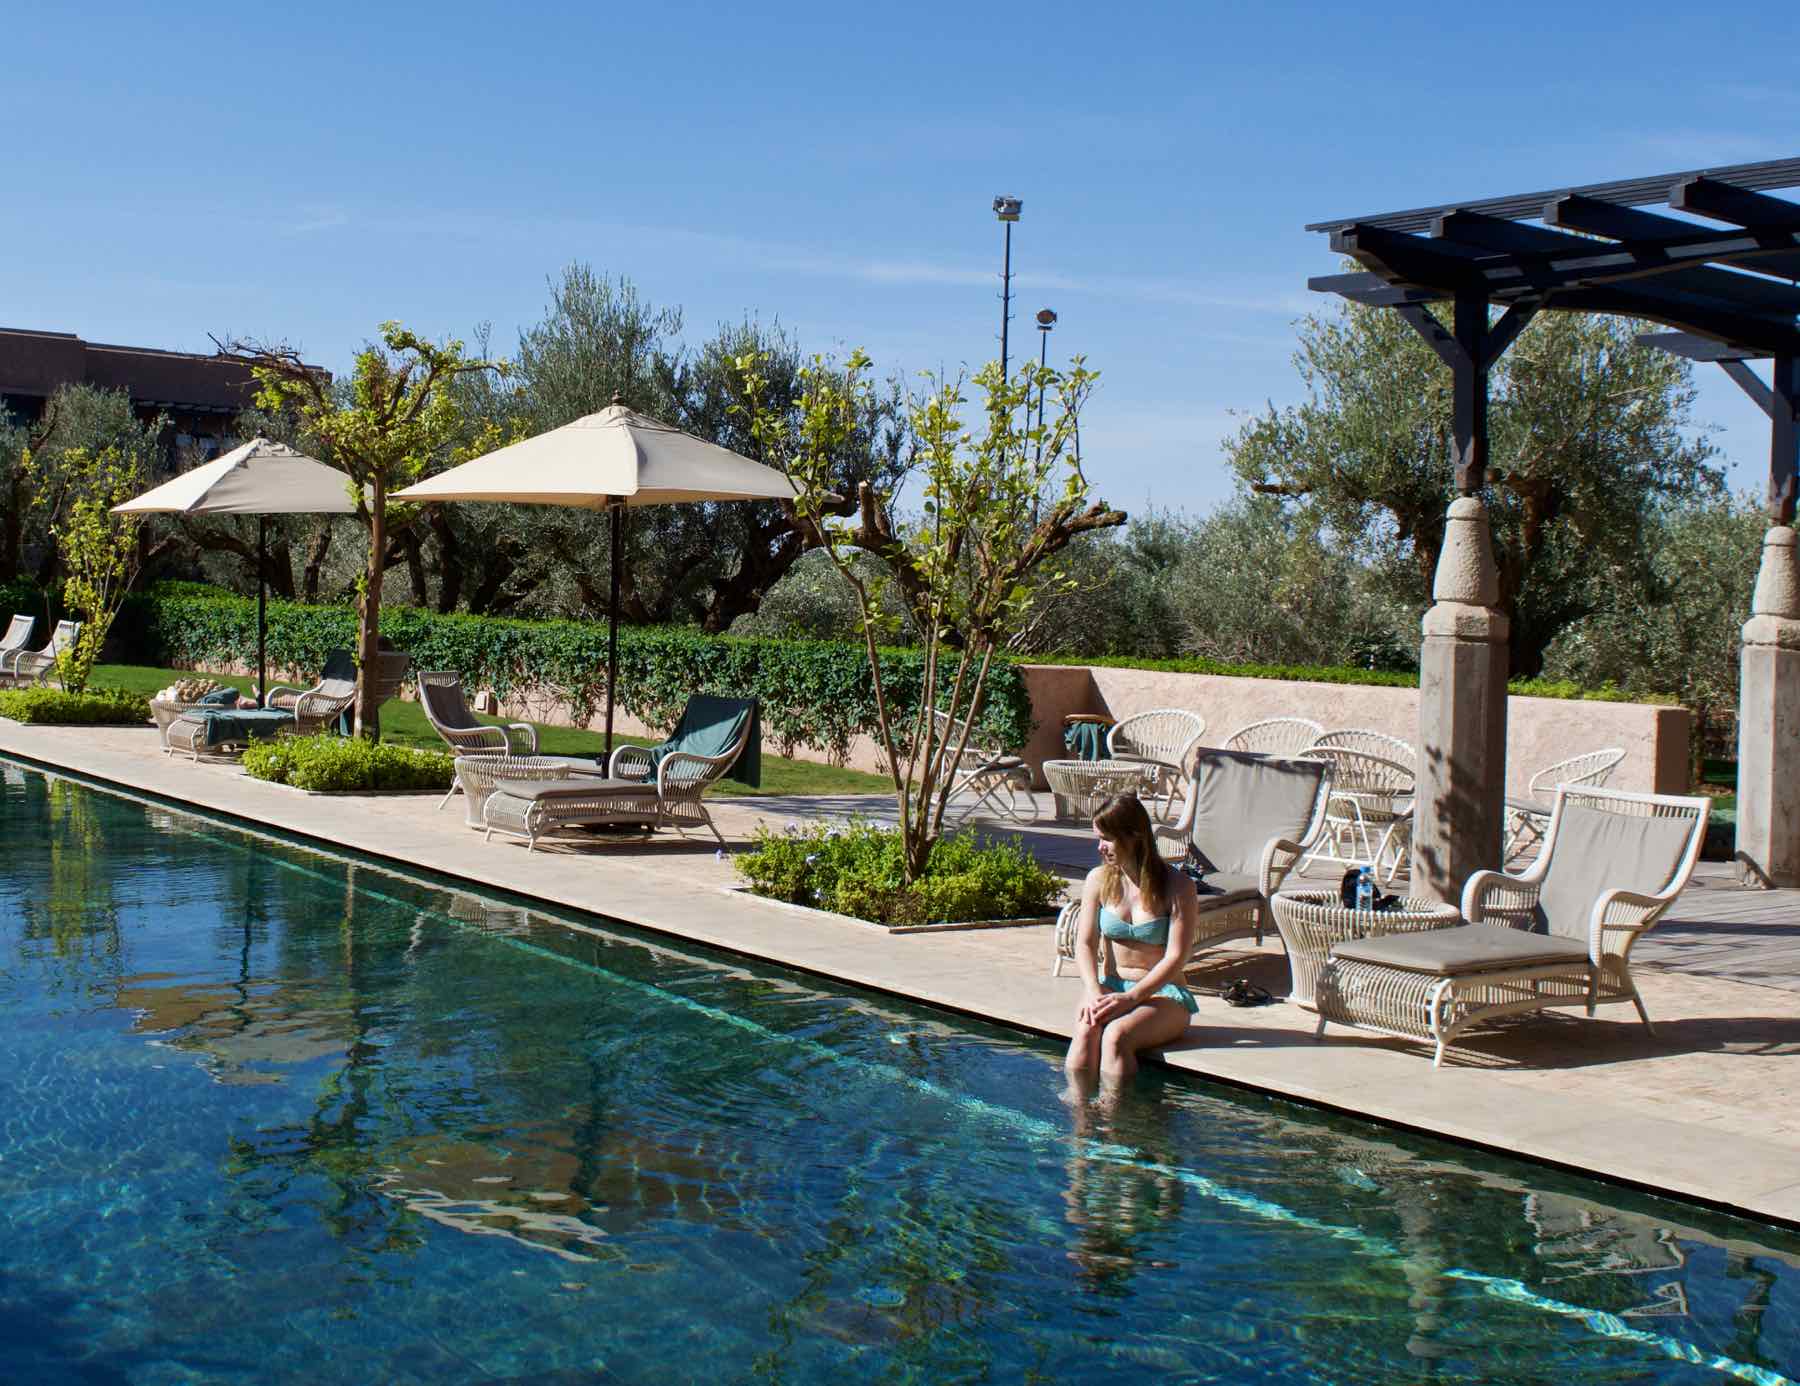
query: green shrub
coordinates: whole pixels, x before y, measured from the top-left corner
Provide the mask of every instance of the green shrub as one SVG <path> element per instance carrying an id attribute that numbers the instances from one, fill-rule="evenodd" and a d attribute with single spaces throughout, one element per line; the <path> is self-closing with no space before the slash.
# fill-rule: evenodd
<path id="1" fill-rule="evenodd" d="M 1369 686 L 1418 687 L 1418 672 L 1318 666 L 1236 664 L 1200 657 L 1160 659 L 1113 657 L 1053 656 L 1023 661 L 1050 665 L 1140 669 L 1162 672 L 1201 674 L 1243 678 Z M 1639 695 L 1610 684 L 1590 689 L 1567 680 L 1541 679 L 1513 679 L 1507 687 L 1510 695 L 1561 699 L 1658 703 L 1673 703 L 1678 700 L 1664 695 Z"/>
<path id="2" fill-rule="evenodd" d="M 448 789 L 453 775 L 453 759 L 446 754 L 323 734 L 305 737 L 283 737 L 251 744 L 242 758 L 246 772 L 254 777 L 315 792 L 418 791 L 442 792 Z"/>
<path id="3" fill-rule="evenodd" d="M 117 689 L 92 689 L 78 694 L 48 687 L 35 687 L 0 692 L 0 715 L 20 722 L 42 724 L 139 725 L 150 722 L 151 715 L 147 699 L 140 695 Z"/>
<path id="4" fill-rule="evenodd" d="M 691 692 L 758 696 L 765 732 L 784 754 L 804 744 L 842 761 L 853 737 L 877 731 L 873 684 L 861 644 L 707 636 L 691 629 L 656 627 L 620 630 L 618 705 L 652 727 L 672 727 Z M 523 620 L 432 613 L 423 609 L 387 606 L 382 613 L 382 632 L 422 670 L 455 670 L 469 688 L 492 688 L 502 697 L 526 688 L 545 687 L 578 719 L 589 718 L 604 705 L 607 632 L 603 623 Z M 177 589 L 165 584 L 131 599 L 118 629 L 132 633 L 135 660 L 166 667 L 199 667 L 254 660 L 256 645 L 255 603 L 229 594 L 193 595 L 186 583 Z M 272 601 L 268 608 L 268 652 L 272 666 L 317 670 L 330 650 L 354 647 L 357 621 L 352 609 Z M 990 675 L 981 731 L 1009 746 L 1025 745 L 1032 728 L 1030 703 L 1017 667 L 997 659 Z M 883 676 L 890 703 L 904 710 L 915 705 L 922 682 L 922 656 L 913 650 L 883 651 Z"/>
<path id="5" fill-rule="evenodd" d="M 924 875 L 909 888 L 903 884 L 903 850 L 897 831 L 857 820 L 846 827 L 790 824 L 780 833 L 759 827 L 751 850 L 733 858 L 738 871 L 756 894 L 888 924 L 1038 917 L 1049 912 L 1065 890 L 1062 879 L 1041 866 L 1017 838 L 983 847 L 967 831 L 947 835 L 935 845 Z"/>

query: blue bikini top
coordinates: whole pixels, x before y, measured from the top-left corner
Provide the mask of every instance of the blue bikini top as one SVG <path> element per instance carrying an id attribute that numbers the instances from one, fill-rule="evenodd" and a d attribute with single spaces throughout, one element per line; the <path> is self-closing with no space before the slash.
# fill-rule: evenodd
<path id="1" fill-rule="evenodd" d="M 1171 917 L 1167 915 L 1134 923 L 1128 922 L 1103 903 L 1099 910 L 1099 921 L 1101 933 L 1105 938 L 1142 944 L 1159 946 L 1167 943 Z"/>

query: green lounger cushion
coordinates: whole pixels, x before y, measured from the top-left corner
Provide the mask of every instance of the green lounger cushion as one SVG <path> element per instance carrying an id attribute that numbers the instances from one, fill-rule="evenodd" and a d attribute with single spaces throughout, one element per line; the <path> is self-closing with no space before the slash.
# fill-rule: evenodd
<path id="1" fill-rule="evenodd" d="M 1335 960 L 1379 965 L 1406 971 L 1448 976 L 1489 971 L 1564 964 L 1575 968 L 1590 959 L 1585 943 L 1552 935 L 1537 934 L 1499 924 L 1479 923 L 1422 932 L 1401 933 L 1336 943 L 1330 953 Z"/>
<path id="2" fill-rule="evenodd" d="M 653 762 L 660 767 L 662 760 L 671 753 L 682 752 L 707 757 L 716 757 L 729 750 L 749 723 L 750 735 L 738 759 L 723 772 L 752 787 L 760 787 L 760 726 L 757 700 L 695 694 L 690 696 L 679 723 L 666 742 L 649 750 Z"/>

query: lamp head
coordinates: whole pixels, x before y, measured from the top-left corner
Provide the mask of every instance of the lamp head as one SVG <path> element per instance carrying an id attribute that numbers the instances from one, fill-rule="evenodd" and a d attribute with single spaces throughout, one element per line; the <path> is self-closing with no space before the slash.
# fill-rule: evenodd
<path id="1" fill-rule="evenodd" d="M 1054 310 L 1045 308 L 1038 311 L 1036 315 L 1036 322 L 1038 329 L 1042 332 L 1050 332 L 1058 320 L 1058 316 Z"/>
<path id="2" fill-rule="evenodd" d="M 993 200 L 993 209 L 998 220 L 1005 222 L 1017 222 L 1020 218 L 1022 204 L 1019 198 L 1003 195 L 996 195 Z"/>

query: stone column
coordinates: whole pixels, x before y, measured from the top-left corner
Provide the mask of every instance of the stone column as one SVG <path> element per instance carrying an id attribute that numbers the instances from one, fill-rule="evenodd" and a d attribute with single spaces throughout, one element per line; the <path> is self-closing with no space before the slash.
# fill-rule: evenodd
<path id="1" fill-rule="evenodd" d="M 1475 870 L 1501 866 L 1505 779 L 1508 620 L 1498 608 L 1499 587 L 1485 506 L 1466 495 L 1450 504 L 1445 538 L 1434 581 L 1434 604 L 1424 616 L 1419 709 L 1419 764 L 1410 893 L 1459 905 L 1464 882 Z"/>
<path id="2" fill-rule="evenodd" d="M 1766 531 L 1750 616 L 1742 630 L 1736 856 L 1740 878 L 1745 884 L 1769 887 L 1800 887 L 1800 568 L 1796 562 L 1796 530 L 1779 525 Z"/>

